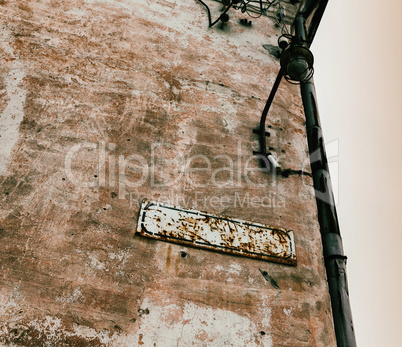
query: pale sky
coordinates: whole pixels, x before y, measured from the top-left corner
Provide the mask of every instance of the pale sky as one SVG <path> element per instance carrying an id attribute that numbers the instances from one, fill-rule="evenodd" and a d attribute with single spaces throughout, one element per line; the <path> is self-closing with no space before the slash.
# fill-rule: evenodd
<path id="1" fill-rule="evenodd" d="M 348 277 L 353 316 L 358 345 L 364 347 L 398 347 L 402 345 L 402 255 L 398 253 L 402 244 L 402 213 L 401 208 L 402 184 L 401 174 L 402 166 L 402 119 L 401 115 L 402 103 L 401 85 L 402 77 L 402 53 L 401 4 L 395 0 L 374 1 L 370 0 L 330 0 L 312 47 L 315 58 L 315 82 L 325 142 L 339 141 L 339 154 L 337 159 L 339 168 L 339 194 L 338 211 L 345 252 L 348 257 Z"/>

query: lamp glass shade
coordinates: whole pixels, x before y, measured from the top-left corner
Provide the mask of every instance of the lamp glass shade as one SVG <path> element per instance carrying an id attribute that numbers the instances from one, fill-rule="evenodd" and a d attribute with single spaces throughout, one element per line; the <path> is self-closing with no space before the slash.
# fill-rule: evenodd
<path id="1" fill-rule="evenodd" d="M 304 79 L 307 75 L 309 71 L 309 66 L 307 61 L 302 57 L 295 57 L 288 62 L 286 69 L 287 73 L 289 76 L 291 80 L 300 81 L 304 80 Z"/>
<path id="2" fill-rule="evenodd" d="M 280 61 L 281 66 L 284 71 L 285 76 L 287 76 L 289 80 L 300 82 L 307 78 L 307 77 L 311 75 L 313 64 L 313 55 L 309 49 L 301 45 L 293 44 L 295 45 L 289 45 L 282 53 Z"/>

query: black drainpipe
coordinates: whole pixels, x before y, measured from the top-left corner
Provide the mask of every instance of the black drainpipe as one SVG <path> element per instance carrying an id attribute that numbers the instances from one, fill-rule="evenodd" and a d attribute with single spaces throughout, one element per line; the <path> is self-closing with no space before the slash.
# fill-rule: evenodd
<path id="1" fill-rule="evenodd" d="M 346 263 L 347 258 L 344 254 L 330 177 L 328 165 L 319 118 L 314 81 L 312 77 L 300 84 L 301 93 L 306 120 L 307 137 L 313 181 L 315 190 L 319 224 L 322 238 L 323 249 L 333 316 L 337 346 L 342 347 L 352 347 L 356 346 L 347 284 Z M 305 28 L 306 18 L 311 14 L 312 10 L 303 11 L 303 5 L 295 18 L 294 25 L 295 37 L 297 41 L 302 42 L 309 46 L 317 28 L 327 1 L 321 1 L 322 6 L 318 5 L 318 17 L 314 16 L 308 32 Z M 320 2 L 307 0 L 305 4 L 315 4 L 314 8 Z"/>

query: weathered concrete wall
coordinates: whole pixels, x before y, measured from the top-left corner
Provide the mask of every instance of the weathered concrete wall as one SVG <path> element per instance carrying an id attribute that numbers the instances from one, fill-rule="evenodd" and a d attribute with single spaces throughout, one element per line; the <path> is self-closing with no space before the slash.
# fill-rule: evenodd
<path id="1" fill-rule="evenodd" d="M 0 181 L 1 185 L 0 200 L 0 342 L 18 345 L 207 346 L 335 346 L 312 183 L 308 176 L 275 177 L 258 169 L 258 162 L 251 154 L 259 146 L 252 129 L 257 128 L 261 112 L 278 70 L 278 61 L 262 48 L 262 44 L 275 44 L 281 30 L 265 17 L 255 21 L 251 27 L 240 26 L 234 10 L 230 12 L 232 19 L 225 28 L 208 29 L 205 9 L 194 0 L 165 1 L 129 0 L 26 0 L 0 2 L 2 32 L 0 42 Z M 294 267 L 185 247 L 135 236 L 139 204 L 143 198 L 168 202 L 182 206 L 294 230 L 298 264 Z M 269 117 L 271 136 L 268 141 L 283 168 L 308 169 L 303 113 L 297 87 L 282 82 Z M 268 283 L 260 273 L 260 267 L 275 280 L 279 288 Z"/>

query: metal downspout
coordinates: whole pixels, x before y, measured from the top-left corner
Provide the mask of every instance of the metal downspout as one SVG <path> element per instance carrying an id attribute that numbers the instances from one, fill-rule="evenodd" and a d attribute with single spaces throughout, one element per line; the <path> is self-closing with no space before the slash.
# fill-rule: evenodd
<path id="1" fill-rule="evenodd" d="M 314 81 L 312 77 L 300 84 L 301 93 L 306 120 L 307 139 L 310 157 L 310 164 L 312 172 L 317 205 L 318 217 L 322 239 L 324 258 L 331 301 L 337 347 L 356 347 L 347 283 L 346 270 L 346 256 L 344 255 L 330 177 L 328 165 L 319 118 Z M 311 43 L 305 26 L 306 18 L 300 10 L 294 21 L 295 38 L 300 42 L 304 42 L 307 46 Z M 313 33 L 313 37 L 318 25 L 316 23 Z"/>

